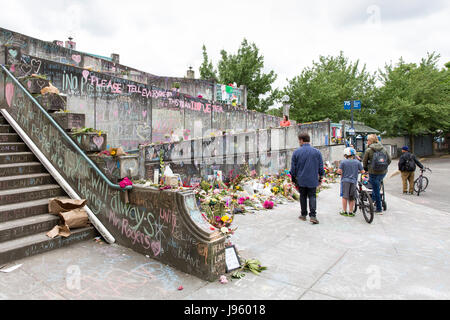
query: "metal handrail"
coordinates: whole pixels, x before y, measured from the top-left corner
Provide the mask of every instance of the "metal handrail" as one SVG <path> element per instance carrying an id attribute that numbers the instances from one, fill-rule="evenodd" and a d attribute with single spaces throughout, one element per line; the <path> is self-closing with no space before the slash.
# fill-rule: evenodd
<path id="1" fill-rule="evenodd" d="M 114 184 L 110 181 L 108 177 L 101 171 L 100 171 L 96 165 L 72 139 L 68 135 L 61 127 L 48 113 L 37 101 L 9 71 L 3 64 L 0 65 L 3 70 L 16 84 L 32 101 L 43 113 L 47 119 L 51 122 L 62 135 L 65 139 L 88 163 L 91 168 L 95 170 L 100 177 L 107 183 L 109 187 L 123 191 L 132 189 L 132 186 L 126 186 L 125 188 L 121 188 L 120 185 Z"/>

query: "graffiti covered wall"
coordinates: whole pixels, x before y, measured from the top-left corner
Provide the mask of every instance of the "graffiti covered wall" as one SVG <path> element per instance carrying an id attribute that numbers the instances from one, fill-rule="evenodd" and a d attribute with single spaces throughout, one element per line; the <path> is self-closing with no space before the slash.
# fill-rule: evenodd
<path id="1" fill-rule="evenodd" d="M 20 48 L 7 46 L 3 50 L 8 68 L 18 77 L 25 77 L 34 74 L 45 75 L 61 92 L 67 96 L 67 111 L 78 113 L 84 113 L 86 117 L 86 126 L 108 132 L 108 141 L 111 146 L 121 146 L 126 150 L 137 149 L 139 145 L 154 142 L 165 142 L 173 140 L 174 136 L 187 139 L 210 136 L 211 132 L 219 132 L 227 130 L 241 131 L 262 128 L 268 123 L 278 121 L 275 117 L 226 105 L 214 104 L 207 100 L 198 98 L 193 98 L 177 92 L 149 86 L 126 79 L 115 77 L 65 64 L 58 63 L 22 53 Z"/>

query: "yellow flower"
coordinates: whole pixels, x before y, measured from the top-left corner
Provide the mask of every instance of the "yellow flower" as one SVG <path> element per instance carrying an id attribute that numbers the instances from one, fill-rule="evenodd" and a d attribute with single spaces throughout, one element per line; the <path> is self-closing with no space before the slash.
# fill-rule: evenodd
<path id="1" fill-rule="evenodd" d="M 236 186 L 236 190 L 240 190 L 240 186 Z"/>
<path id="2" fill-rule="evenodd" d="M 230 218 L 227 216 L 223 216 L 221 220 L 224 222 L 227 222 Z"/>

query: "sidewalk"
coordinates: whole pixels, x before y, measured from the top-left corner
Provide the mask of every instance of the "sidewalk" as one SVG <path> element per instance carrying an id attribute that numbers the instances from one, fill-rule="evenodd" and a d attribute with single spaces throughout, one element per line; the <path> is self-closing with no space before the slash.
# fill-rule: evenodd
<path id="1" fill-rule="evenodd" d="M 218 282 L 210 283 L 176 270 L 123 247 L 90 241 L 18 261 L 22 267 L 10 273 L 0 273 L 0 299 L 105 299 L 230 300 L 363 299 L 450 299 L 450 214 L 443 211 L 428 208 L 393 195 L 387 194 L 389 210 L 382 216 L 377 216 L 370 226 L 359 213 L 355 218 L 343 217 L 338 214 L 340 203 L 338 196 L 338 183 L 320 193 L 318 201 L 318 212 L 319 226 L 298 220 L 299 204 L 295 203 L 279 206 L 275 210 L 236 216 L 235 224 L 239 227 L 232 239 L 243 257 L 259 259 L 268 269 L 257 276 L 247 272 L 242 280 L 234 280 L 224 285 Z M 185 290 L 179 291 L 181 285 Z"/>

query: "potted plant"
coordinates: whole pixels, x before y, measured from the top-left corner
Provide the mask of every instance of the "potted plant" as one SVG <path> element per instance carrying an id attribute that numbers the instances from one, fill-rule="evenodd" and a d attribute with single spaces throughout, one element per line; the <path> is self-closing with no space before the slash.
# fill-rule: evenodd
<path id="1" fill-rule="evenodd" d="M 87 128 L 83 127 L 83 128 L 72 129 L 72 136 L 75 140 L 85 152 L 100 152 L 106 149 L 107 141 L 107 134 L 101 131 L 91 128 Z"/>

